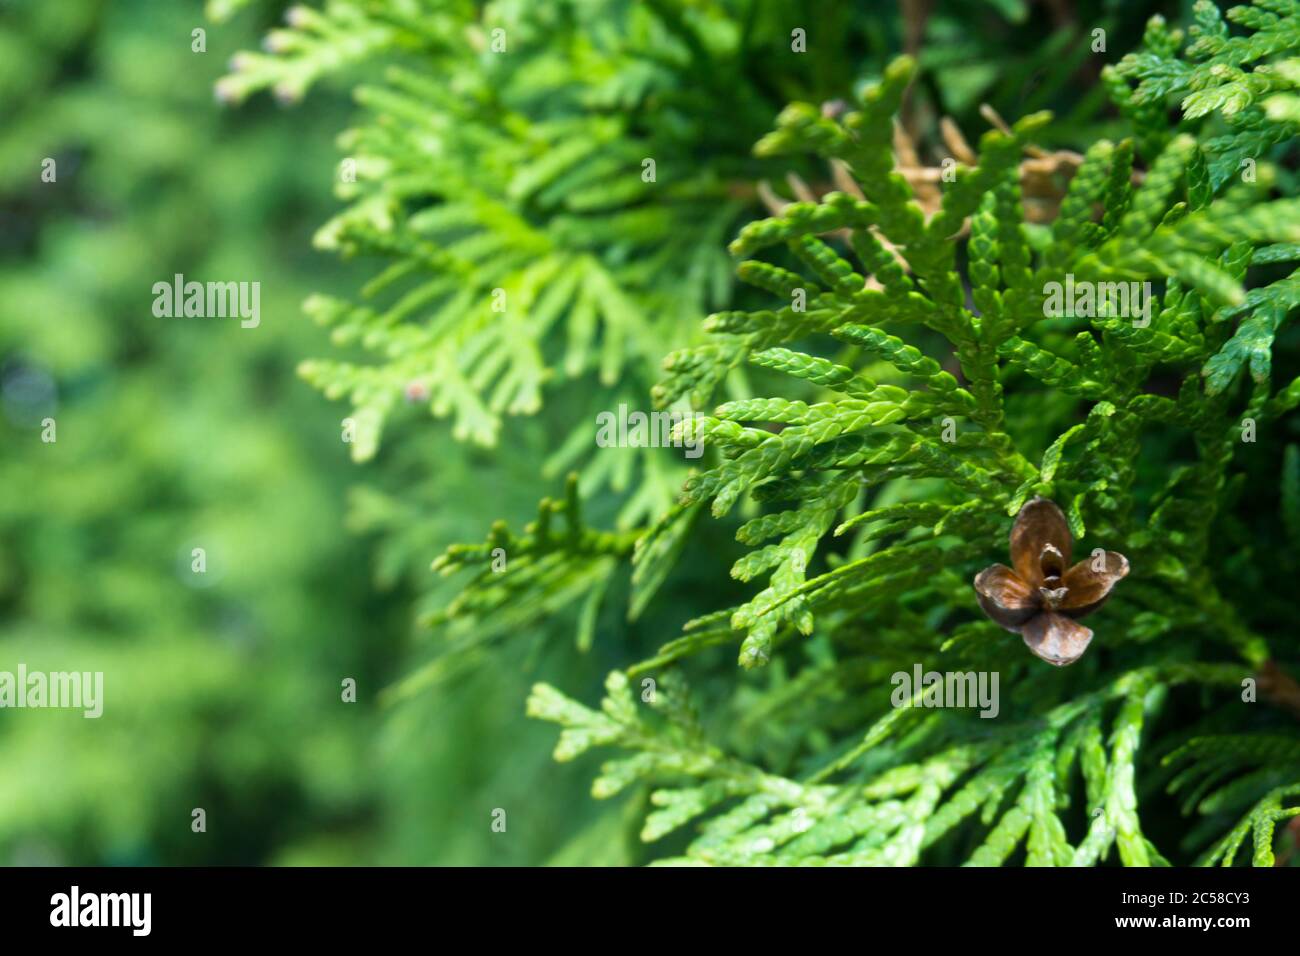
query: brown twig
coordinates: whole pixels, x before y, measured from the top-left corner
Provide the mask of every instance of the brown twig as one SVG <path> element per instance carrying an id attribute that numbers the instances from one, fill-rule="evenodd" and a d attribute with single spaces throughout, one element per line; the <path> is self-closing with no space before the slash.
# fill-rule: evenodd
<path id="1" fill-rule="evenodd" d="M 1256 682 L 1262 698 L 1300 718 L 1300 683 L 1284 671 L 1274 660 L 1270 659 L 1261 666 L 1256 676 Z"/>

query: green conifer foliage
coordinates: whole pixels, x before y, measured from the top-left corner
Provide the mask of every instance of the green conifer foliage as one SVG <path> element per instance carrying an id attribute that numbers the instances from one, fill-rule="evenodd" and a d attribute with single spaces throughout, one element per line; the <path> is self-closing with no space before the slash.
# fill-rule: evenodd
<path id="1" fill-rule="evenodd" d="M 494 447 L 505 416 L 536 414 L 547 392 L 571 382 L 584 388 L 583 424 L 560 440 L 549 473 L 582 464 L 585 488 L 627 487 L 632 476 L 591 455 L 587 423 L 603 408 L 641 400 L 656 374 L 663 343 L 700 339 L 699 318 L 729 298 L 733 273 L 724 248 L 727 237 L 757 209 L 756 182 L 771 172 L 747 150 L 780 102 L 749 60 L 750 47 L 779 49 L 782 21 L 746 4 L 621 3 L 488 4 L 437 2 L 377 3 L 336 0 L 321 10 L 295 5 L 284 27 L 269 33 L 266 53 L 241 53 L 216 91 L 225 100 L 239 100 L 264 87 L 293 103 L 321 76 L 374 61 L 388 64 L 355 91 L 366 119 L 343 136 L 338 193 L 349 205 L 315 235 L 318 248 L 374 259 L 383 265 L 355 302 L 323 295 L 310 298 L 306 311 L 331 328 L 334 342 L 361 355 L 304 361 L 299 372 L 329 396 L 350 401 L 358 431 L 352 454 L 362 462 L 375 455 L 385 421 L 406 397 L 453 421 L 455 438 Z M 624 506 L 623 525 L 646 520 L 670 501 L 683 473 L 659 456 L 641 456 L 641 491 Z M 796 63 L 787 86 L 806 90 L 818 82 Z"/>
<path id="2" fill-rule="evenodd" d="M 561 727 L 556 759 L 609 752 L 592 795 L 649 794 L 640 835 L 660 863 L 1057 865 L 1207 863 L 1274 863 L 1278 824 L 1300 812 L 1292 674 L 1300 664 L 1290 595 L 1300 523 L 1297 352 L 1290 322 L 1300 299 L 1300 204 L 1289 167 L 1296 130 L 1296 3 L 1264 0 L 1221 14 L 1203 1 L 1186 36 L 1153 18 L 1139 51 L 1103 71 L 1102 82 L 1122 120 L 1103 138 L 1034 109 L 983 134 L 973 157 L 939 180 L 936 208 L 902 167 L 894 130 L 925 81 L 925 55 L 896 57 L 860 87 L 815 85 L 776 103 L 745 61 L 785 37 L 750 4 L 652 2 L 628 10 L 615 36 L 565 15 L 577 7 L 490 4 L 468 25 L 455 4 L 339 2 L 295 16 L 268 56 L 242 60 L 222 91 L 233 98 L 270 85 L 288 100 L 339 65 L 392 56 L 385 79 L 358 92 L 371 118 L 342 140 L 358 178 L 340 187 L 350 206 L 318 235 L 319 244 L 386 260 L 358 303 L 318 297 L 310 310 L 378 360 L 308 362 L 303 374 L 333 396 L 349 398 L 368 434 L 364 458 L 403 391 L 423 382 L 434 413 L 454 419 L 459 436 L 490 445 L 510 412 L 534 412 L 561 383 L 599 383 L 549 466 L 581 473 L 520 532 L 496 523 L 483 544 L 451 546 L 433 567 L 468 576 L 459 595 L 427 620 L 451 638 L 449 649 L 395 689 L 407 697 L 517 633 L 575 615 L 578 647 L 598 646 L 610 606 L 639 622 L 683 576 L 708 605 L 641 662 L 619 661 L 596 708 L 545 682 L 535 685 L 526 712 Z M 971 579 L 1004 554 L 1012 520 L 1035 495 L 1057 502 L 1082 555 L 1101 545 L 1125 553 L 1132 571 L 1095 618 L 1093 648 L 1070 667 L 1050 668 L 980 612 Z M 625 399 L 696 411 L 675 434 L 707 448 L 696 469 L 647 453 L 611 531 L 581 513 L 628 458 L 593 451 L 594 414 Z M 1031 221 L 1022 164 L 1044 144 L 1081 150 L 1052 222 Z M 930 671 L 997 676 L 993 701 L 941 707 L 911 675 Z M 833 169 L 835 188 L 810 190 L 757 220 L 753 182 Z M 721 110 L 758 145 L 744 161 L 717 139 Z M 741 546 L 733 555 L 701 545 L 720 526 Z M 580 82 L 555 62 L 556 49 L 584 65 Z M 521 55 L 493 58 L 496 28 Z M 645 158 L 657 159 L 657 189 L 638 175 Z M 444 42 L 459 23 L 474 42 Z"/>
<path id="3" fill-rule="evenodd" d="M 1273 654 L 1294 655 L 1294 643 L 1277 647 L 1245 622 L 1210 532 L 1231 488 L 1243 481 L 1256 429 L 1273 429 L 1294 406 L 1295 384 L 1274 387 L 1269 363 L 1274 336 L 1294 309 L 1294 274 L 1269 282 L 1246 282 L 1250 265 L 1293 260 L 1300 202 L 1272 197 L 1269 174 L 1241 184 L 1206 177 L 1213 147 L 1175 130 L 1135 187 L 1130 142 L 1093 144 L 1050 231 L 1022 226 L 1015 160 L 1048 117 L 1032 116 L 983 137 L 978 163 L 945 188 L 943 207 L 927 222 L 893 165 L 885 135 L 914 67 L 904 58 L 839 122 L 796 103 L 758 147 L 760 154 L 807 150 L 848 163 L 864 199 L 836 192 L 745 227 L 731 246 L 742 278 L 784 299 L 766 310 L 721 313 L 708 320 L 715 340 L 672 357 L 660 394 L 671 398 L 710 383 L 709 363 L 755 363 L 816 387 L 811 400 L 774 395 L 725 403 L 687 425 L 718 453 L 711 466 L 688 479 L 682 498 L 722 517 L 748 497 L 758 505 L 736 537 L 757 547 L 732 567 L 733 577 L 768 581 L 749 601 L 695 621 L 654 660 L 611 676 L 600 712 L 585 709 L 544 684 L 534 689 L 528 712 L 566 728 L 555 755 L 562 761 L 600 744 L 631 753 L 606 765 L 593 790 L 602 797 L 643 779 L 655 787 L 643 838 L 697 824 L 684 859 L 712 863 L 908 864 L 928 860 L 984 864 L 1089 865 L 1114 852 L 1125 865 L 1163 865 L 1223 831 L 1200 829 L 1175 848 L 1158 848 L 1144 829 L 1138 767 L 1150 748 L 1202 775 L 1185 808 L 1211 819 L 1248 812 L 1201 860 L 1229 864 L 1249 834 L 1256 864 L 1272 865 L 1274 824 L 1299 812 L 1293 736 L 1192 736 L 1159 723 L 1181 687 L 1200 684 L 1207 713 L 1267 728 L 1274 715 L 1234 716 Z M 1076 538 L 1122 543 L 1134 570 L 1096 623 L 1106 651 L 1066 673 L 1051 673 L 990 622 L 971 618 L 970 579 L 1030 495 L 1060 501 Z M 741 666 L 785 665 L 768 687 L 766 720 L 788 721 L 808 735 L 788 773 L 774 774 L 763 759 L 742 760 L 713 745 L 675 688 L 649 709 L 636 704 L 627 683 L 714 644 L 738 645 Z M 904 706 L 888 706 L 882 687 L 913 664 L 1001 673 L 1004 706 L 988 725 L 968 711 Z M 1147 283 L 1157 289 L 1145 321 L 1095 303 L 1061 317 L 1047 308 L 1045 291 L 1068 276 L 1072 282 Z M 1139 487 L 1137 466 L 1148 432 L 1179 429 L 1196 451 L 1158 490 Z M 1031 411 L 1060 429 L 1031 444 L 1017 427 Z M 837 727 L 836 705 L 870 725 L 865 733 Z M 953 237 L 971 216 L 963 271 Z M 1151 388 L 1169 377 L 1182 383 L 1173 398 Z M 952 372 L 912 341 L 956 359 Z M 807 290 L 806 311 L 788 303 L 792 289 Z M 1169 783 L 1176 794 L 1192 785 L 1190 770 Z M 848 243 L 827 242 L 831 230 L 850 230 Z M 781 252 L 776 263 L 748 257 Z"/>
<path id="4" fill-rule="evenodd" d="M 1252 163 L 1294 140 L 1300 125 L 1296 91 L 1300 84 L 1300 5 L 1293 0 L 1260 0 L 1230 8 L 1225 16 L 1211 0 L 1199 0 L 1194 6 L 1195 22 L 1186 33 L 1190 41 L 1178 56 L 1184 32 L 1168 29 L 1160 16 L 1152 19 L 1141 51 L 1126 56 L 1117 67 L 1108 68 L 1105 78 L 1123 110 L 1135 119 L 1141 142 L 1159 142 L 1164 133 L 1163 105 L 1173 96 L 1188 120 L 1214 115 L 1220 116 L 1223 129 L 1205 140 L 1211 179 L 1216 188 L 1239 171 L 1245 161 Z M 1129 90 L 1128 79 L 1137 79 L 1137 88 Z M 1229 24 L 1242 28 L 1235 34 Z"/>
<path id="5" fill-rule="evenodd" d="M 585 493 L 610 488 L 627 495 L 618 523 L 626 529 L 654 518 L 672 499 L 684 473 L 659 454 L 620 459 L 592 454 L 586 422 L 619 403 L 640 404 L 656 378 L 665 343 L 679 346 L 702 341 L 700 318 L 731 299 L 734 275 L 724 246 L 740 225 L 760 212 L 760 186 L 784 168 L 749 150 L 790 97 L 828 101 L 848 94 L 874 39 L 871 21 L 812 2 L 566 0 L 544 4 L 455 0 L 331 0 L 320 8 L 294 4 L 259 52 L 240 52 L 215 92 L 232 103 L 268 89 L 283 103 L 298 103 L 313 84 L 335 75 L 363 77 L 355 91 L 364 119 L 341 136 L 336 192 L 348 205 L 315 235 L 316 247 L 381 264 L 355 300 L 316 294 L 305 309 L 330 330 L 341 356 L 304 360 L 299 372 L 329 397 L 350 402 L 357 433 L 351 452 L 359 462 L 374 457 L 387 423 L 406 400 L 453 421 L 455 438 L 493 448 L 507 416 L 537 414 L 547 396 L 568 387 L 584 395 L 582 425 L 563 435 L 545 469 L 553 477 L 578 467 Z M 816 57 L 795 49 L 792 26 L 819 34 Z M 992 46 L 951 68 L 987 71 Z M 1043 49 L 1021 68 L 1025 74 L 1053 60 Z M 223 19 L 243 4 L 210 3 L 210 13 Z M 1047 90 L 1068 81 L 1062 74 L 1043 84 Z M 825 166 L 800 170 L 825 179 Z"/>

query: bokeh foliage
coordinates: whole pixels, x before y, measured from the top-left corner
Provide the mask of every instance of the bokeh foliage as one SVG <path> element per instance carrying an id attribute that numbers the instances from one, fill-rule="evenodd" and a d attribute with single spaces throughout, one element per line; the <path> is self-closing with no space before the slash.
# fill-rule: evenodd
<path id="1" fill-rule="evenodd" d="M 1261 159 L 1263 182 L 1228 212 L 1293 194 L 1287 28 L 1238 15 L 1234 28 L 1277 34 L 1278 81 L 1260 84 L 1250 49 L 1214 46 L 1223 29 L 1202 4 L 1000 0 L 871 6 L 751 0 L 497 0 L 331 0 L 313 5 L 227 0 L 177 3 L 7 3 L 0 26 L 0 217 L 0 359 L 17 378 L 5 410 L 0 515 L 0 666 L 105 669 L 110 710 L 99 722 L 54 712 L 0 712 L 0 851 L 8 858 L 103 862 L 577 863 L 822 861 L 850 849 L 847 862 L 1095 861 L 1117 833 L 1125 862 L 1189 859 L 1215 842 L 1271 837 L 1295 758 L 1284 721 L 1224 705 L 1243 666 L 1193 649 L 1263 639 L 1284 663 L 1300 516 L 1300 454 L 1283 390 L 1298 370 L 1284 241 L 1198 266 L 1231 218 L 1201 210 L 1245 149 Z M 1143 561 L 1168 537 L 1183 568 L 1214 576 L 1223 605 L 1166 607 L 1180 592 L 1151 578 L 1096 626 L 1135 614 L 1122 651 L 1098 647 L 1073 671 L 1034 674 L 1018 641 L 971 617 L 967 568 L 1000 553 L 1007 507 L 1056 481 L 1091 534 L 1145 534 Z M 943 116 L 975 143 L 990 127 L 982 102 L 1013 122 L 1050 108 L 1058 119 L 991 135 L 946 227 L 973 215 L 969 242 L 918 244 L 905 277 L 862 234 L 869 225 L 910 228 L 887 179 L 893 110 L 928 168 L 944 156 Z M 1115 269 L 1143 252 L 1167 287 L 1158 332 L 1121 342 L 1124 329 L 1097 326 L 1106 354 L 1087 354 L 1075 321 L 1030 324 L 1027 267 Z M 1025 674 L 1032 696 L 987 740 L 958 716 L 888 711 L 888 677 L 901 661 Z M 704 426 L 733 457 L 710 457 L 674 506 L 689 464 L 669 450 L 594 449 L 594 412 L 653 396 L 717 413 Z M 865 415 L 906 444 L 850 451 L 879 482 L 868 503 L 834 473 L 852 454 L 796 475 L 765 423 L 816 431 Z M 151 316 L 149 286 L 173 274 L 263 281 L 263 327 Z M 1060 220 L 1020 225 L 1013 167 L 1025 143 L 1088 155 L 1055 171 Z M 872 116 L 873 154 L 836 153 L 832 131 L 903 51 L 918 65 L 909 93 Z M 1244 403 L 1277 421 L 1223 485 L 1204 466 L 1211 428 Z M 818 309 L 853 320 L 807 329 L 773 314 L 798 269 L 825 286 Z M 932 414 L 969 413 L 958 463 L 937 459 Z M 827 194 L 844 184 L 834 159 L 850 164 L 879 207 L 871 216 Z M 1137 403 L 1178 428 L 1116 431 Z M 189 548 L 204 543 L 215 571 L 200 589 L 188 568 Z M 1146 20 L 1154 12 L 1203 31 L 1197 47 Z M 735 284 L 726 244 L 747 257 L 776 241 L 777 261 L 744 263 Z M 863 285 L 842 256 L 867 265 L 885 291 L 856 303 Z M 852 311 L 895 307 L 887 335 Z M 1129 161 L 1155 180 L 1134 195 L 1122 188 Z M 524 714 L 564 723 L 560 766 L 550 762 L 554 731 Z M 494 543 L 507 546 L 514 576 L 487 569 Z M 362 703 L 339 703 L 340 677 L 360 679 Z M 36 423 L 52 410 L 60 441 L 41 445 Z M 192 806 L 209 810 L 208 839 L 189 833 Z M 361 423 L 363 442 L 339 442 L 343 415 Z M 38 181 L 43 156 L 59 159 L 58 186 Z M 343 404 L 326 405 L 293 378 L 295 370 Z M 601 771 L 594 744 L 630 750 Z M 208 28 L 209 53 L 190 52 L 190 30 Z M 806 27 L 810 54 L 789 50 L 793 26 Z M 962 325 L 968 291 L 987 324 Z M 648 676 L 660 687 L 653 709 L 638 698 Z M 1205 392 L 1177 391 L 1205 366 Z M 510 814 L 507 834 L 489 828 L 496 807 Z M 500 26 L 512 55 L 489 47 Z"/>

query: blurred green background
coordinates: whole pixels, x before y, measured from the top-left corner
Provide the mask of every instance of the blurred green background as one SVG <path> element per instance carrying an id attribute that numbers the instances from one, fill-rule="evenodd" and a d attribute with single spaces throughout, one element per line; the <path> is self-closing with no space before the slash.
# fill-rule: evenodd
<path id="1" fill-rule="evenodd" d="M 308 250 L 309 230 L 327 208 L 331 117 L 328 105 L 289 128 L 273 110 L 236 118 L 215 108 L 210 87 L 237 38 L 210 31 L 207 54 L 191 53 L 190 30 L 204 24 L 197 3 L 7 3 L 0 39 L 0 95 L 5 117 L 0 162 L 3 209 L 0 344 L 4 376 L 0 524 L 0 668 L 103 670 L 106 713 L 97 721 L 67 711 L 6 710 L 0 718 L 0 860 L 99 864 L 305 862 L 376 858 L 383 811 L 376 758 L 374 690 L 388 672 L 404 631 L 402 615 L 374 602 L 367 551 L 340 528 L 341 501 L 349 475 L 331 411 L 294 380 L 292 365 L 315 331 L 299 319 L 299 301 L 322 277 Z M 261 327 L 242 330 L 234 320 L 154 318 L 151 285 L 178 272 L 195 279 L 261 280 Z M 341 703 L 339 682 L 350 675 L 362 688 L 356 706 Z M 57 182 L 43 184 L 34 172 L 46 156 L 57 161 Z M 191 833 L 191 809 L 207 810 L 208 833 Z M 39 421 L 56 419 L 57 442 L 41 443 Z M 207 551 L 207 574 L 190 571 L 193 547 Z"/>
<path id="2" fill-rule="evenodd" d="M 427 563 L 451 541 L 479 539 L 493 518 L 526 519 L 549 488 L 537 475 L 553 431 L 543 419 L 511 423 L 496 453 L 455 445 L 447 427 L 419 413 L 397 423 L 378 461 L 358 469 L 339 437 L 343 412 L 294 377 L 296 363 L 330 348 L 299 307 L 310 292 L 352 292 L 367 271 L 311 250 L 311 233 L 334 212 L 335 137 L 354 113 L 345 84 L 325 85 L 294 111 L 263 96 L 232 112 L 214 102 L 213 87 L 234 51 L 254 47 L 288 4 L 259 3 L 220 27 L 206 20 L 200 0 L 0 0 L 0 665 L 0 669 L 104 671 L 105 716 L 53 710 L 0 710 L 0 862 L 12 864 L 487 864 L 639 862 L 632 804 L 599 805 L 588 796 L 591 763 L 553 764 L 554 730 L 523 717 L 528 685 L 547 679 L 590 699 L 607 671 L 645 653 L 692 611 L 691 567 L 717 567 L 717 555 L 690 555 L 664 595 L 672 619 L 604 620 L 594 649 L 578 652 L 569 619 L 550 621 L 436 689 L 396 708 L 380 708 L 377 695 L 429 650 L 415 617 L 442 596 Z M 1100 94 L 1072 87 L 1072 67 L 1050 70 L 1051 45 L 1025 44 L 1018 73 L 1000 46 L 1007 29 L 1041 33 L 1058 13 L 1006 0 L 931 19 L 925 57 L 946 110 L 971 131 L 982 97 L 1012 115 L 1047 103 L 1090 123 Z M 261 327 L 241 330 L 237 319 L 156 319 L 150 287 L 178 272 L 189 278 L 261 282 Z M 858 23 L 865 58 L 849 74 L 865 76 L 899 50 L 905 30 L 892 4 Z M 1116 54 L 1135 43 L 1146 15 L 1183 4 L 1105 3 L 1062 7 L 1114 23 Z M 207 550 L 207 573 L 190 570 L 193 547 Z M 57 420 L 57 442 L 41 442 L 41 420 Z M 207 811 L 207 833 L 191 832 L 192 809 Z M 191 52 L 191 30 L 206 29 L 206 53 Z M 508 809 L 507 833 L 491 831 L 495 808 Z M 341 701 L 343 679 L 357 680 L 358 702 Z M 44 158 L 57 161 L 57 181 L 40 181 Z M 596 520 L 617 508 L 613 500 L 592 503 Z"/>
<path id="3" fill-rule="evenodd" d="M 311 249 L 311 233 L 338 207 L 330 192 L 338 156 L 333 140 L 353 110 L 345 90 L 318 90 L 308 109 L 286 110 L 267 98 L 233 112 L 214 101 L 213 85 L 236 50 L 254 47 L 287 5 L 271 3 L 221 27 L 206 20 L 201 2 L 62 0 L 57 4 L 6 1 L 0 4 L 0 519 L 0 669 L 104 671 L 105 716 L 91 721 L 75 710 L 0 710 L 0 862 L 8 864 L 515 864 L 544 862 L 595 819 L 587 767 L 557 768 L 550 760 L 553 731 L 523 716 L 527 687 L 548 675 L 597 683 L 614 658 L 548 647 L 539 634 L 507 671 L 477 672 L 400 708 L 382 709 L 376 699 L 428 640 L 415 625 L 417 595 L 430 588 L 429 560 L 450 541 L 477 537 L 497 514 L 523 516 L 536 506 L 535 465 L 544 449 L 545 429 L 520 427 L 513 454 L 494 457 L 453 446 L 447 429 L 426 419 L 386 465 L 410 515 L 349 460 L 339 424 L 344 414 L 294 376 L 302 357 L 327 351 L 327 336 L 301 314 L 309 292 L 347 292 L 361 273 Z M 244 330 L 234 318 L 155 318 L 151 287 L 177 273 L 192 279 L 261 282 L 261 324 Z M 618 860 L 619 846 L 602 840 L 583 862 Z M 492 810 L 510 807 L 506 834 L 491 832 Z M 190 570 L 194 547 L 207 550 L 207 574 Z M 192 809 L 206 810 L 207 833 L 191 832 Z M 342 702 L 341 681 L 357 680 L 358 702 Z M 42 443 L 40 422 L 56 420 L 57 442 Z M 206 53 L 191 52 L 194 28 L 206 28 Z M 40 181 L 46 157 L 56 160 L 56 182 Z"/>

